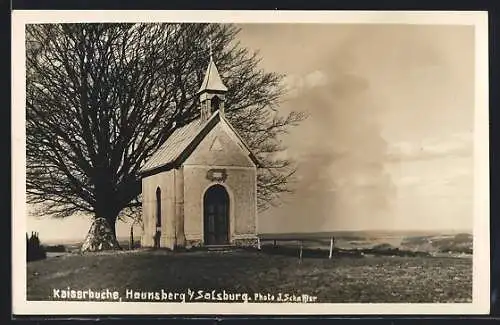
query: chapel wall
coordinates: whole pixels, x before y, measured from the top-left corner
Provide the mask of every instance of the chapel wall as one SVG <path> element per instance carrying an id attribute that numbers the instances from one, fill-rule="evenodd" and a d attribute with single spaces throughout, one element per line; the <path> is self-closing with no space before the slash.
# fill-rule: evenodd
<path id="1" fill-rule="evenodd" d="M 218 168 L 214 168 L 210 166 L 202 166 L 184 165 L 184 216 L 185 218 L 184 229 L 186 240 L 188 246 L 195 246 L 203 244 L 203 198 L 206 191 L 209 187 L 216 184 L 220 184 L 224 186 L 228 192 L 230 201 L 229 205 L 230 239 L 230 243 L 235 244 L 239 239 L 254 238 L 256 233 L 256 173 L 255 168 L 232 167 Z M 213 180 L 213 174 L 214 169 L 217 173 L 222 172 L 225 176 L 223 180 Z"/>
<path id="2" fill-rule="evenodd" d="M 146 247 L 154 247 L 156 228 L 156 191 L 158 187 L 161 189 L 161 229 L 160 246 L 173 249 L 175 242 L 175 234 L 174 217 L 176 212 L 174 178 L 174 171 L 170 170 L 146 177 L 142 179 L 142 188 L 143 198 L 142 198 L 144 230 L 141 239 L 141 246 Z"/>

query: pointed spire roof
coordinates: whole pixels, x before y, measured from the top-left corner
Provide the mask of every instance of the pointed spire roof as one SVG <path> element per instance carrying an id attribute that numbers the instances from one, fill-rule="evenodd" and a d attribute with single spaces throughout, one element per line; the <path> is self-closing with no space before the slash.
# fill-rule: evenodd
<path id="1" fill-rule="evenodd" d="M 205 73 L 204 79 L 202 83 L 198 92 L 199 93 L 206 91 L 227 92 L 227 87 L 223 83 L 221 79 L 220 75 L 211 55 L 210 56 L 210 60 L 209 64 Z"/>

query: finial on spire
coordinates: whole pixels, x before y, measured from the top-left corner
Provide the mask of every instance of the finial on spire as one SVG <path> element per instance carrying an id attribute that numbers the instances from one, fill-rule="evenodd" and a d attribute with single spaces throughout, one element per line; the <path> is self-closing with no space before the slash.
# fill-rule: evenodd
<path id="1" fill-rule="evenodd" d="M 227 87 L 223 83 L 220 76 L 212 56 L 213 55 L 212 42 L 211 37 L 208 37 L 208 45 L 210 57 L 209 63 L 207 68 L 205 74 L 204 78 L 199 90 L 198 90 L 197 94 L 200 94 L 204 92 L 213 93 L 217 93 L 220 95 L 228 91 Z M 200 97 L 200 100 L 204 100 L 204 97 Z"/>
<path id="2" fill-rule="evenodd" d="M 212 41 L 210 37 L 208 39 L 208 44 L 209 50 L 210 60 L 212 60 L 213 53 L 212 46 Z"/>
<path id="3" fill-rule="evenodd" d="M 203 81 L 197 93 L 201 104 L 201 116 L 200 121 L 205 122 L 211 115 L 213 110 L 218 110 L 220 114 L 224 114 L 224 105 L 225 95 L 228 90 L 222 81 L 215 63 L 213 59 L 212 41 L 210 37 L 208 37 L 208 45 L 210 57 L 208 67 L 207 67 Z"/>

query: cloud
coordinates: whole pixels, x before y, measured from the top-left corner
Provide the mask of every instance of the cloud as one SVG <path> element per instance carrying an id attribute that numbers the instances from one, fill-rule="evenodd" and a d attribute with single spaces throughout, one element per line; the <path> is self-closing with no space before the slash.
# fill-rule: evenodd
<path id="1" fill-rule="evenodd" d="M 393 161 L 418 160 L 424 160 L 448 157 L 463 157 L 472 156 L 473 150 L 473 140 L 472 133 L 468 132 L 466 133 L 461 133 L 453 134 L 447 137 L 433 138 L 428 138 L 424 139 L 419 142 L 400 142 L 390 144 L 387 153 L 388 160 Z"/>
<path id="2" fill-rule="evenodd" d="M 302 92 L 326 85 L 330 82 L 330 79 L 324 71 L 316 70 L 303 75 L 291 74 L 286 76 L 284 80 L 285 86 L 288 92 L 289 97 L 295 97 L 301 94 Z"/>
<path id="3" fill-rule="evenodd" d="M 304 84 L 305 84 L 307 88 L 312 88 L 320 86 L 323 86 L 327 84 L 329 80 L 328 81 L 328 77 L 324 72 L 317 70 L 307 74 L 304 78 Z"/>
<path id="4" fill-rule="evenodd" d="M 404 176 L 397 179 L 397 185 L 402 186 L 410 186 L 419 184 L 423 181 L 422 178 L 423 177 L 409 176 Z"/>
<path id="5" fill-rule="evenodd" d="M 401 187 L 418 187 L 422 189 L 427 188 L 433 188 L 437 187 L 442 190 L 444 186 L 448 186 L 464 188 L 465 186 L 469 187 L 469 183 L 473 181 L 473 173 L 472 169 L 464 173 L 459 172 L 452 170 L 448 172 L 444 175 L 438 171 L 435 173 L 428 175 L 423 174 L 419 175 L 412 175 L 396 177 L 393 177 L 396 186 Z M 428 191 L 426 194 L 429 195 Z"/>

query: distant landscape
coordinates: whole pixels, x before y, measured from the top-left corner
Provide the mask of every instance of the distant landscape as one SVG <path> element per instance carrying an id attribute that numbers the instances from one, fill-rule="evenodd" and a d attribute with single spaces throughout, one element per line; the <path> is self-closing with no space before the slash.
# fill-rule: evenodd
<path id="1" fill-rule="evenodd" d="M 276 240 L 277 245 L 296 245 L 298 241 L 290 240 L 295 238 L 303 240 L 303 246 L 309 248 L 328 249 L 330 242 L 329 238 L 334 237 L 334 247 L 347 250 L 372 249 L 386 250 L 388 249 L 409 251 L 416 252 L 424 252 L 434 255 L 443 253 L 456 254 L 463 254 L 470 255 L 473 251 L 473 237 L 471 233 L 463 232 L 425 232 L 421 231 L 407 232 L 367 232 L 346 232 L 325 232 L 302 234 L 298 233 L 290 234 L 268 234 L 262 235 L 262 238 L 269 238 L 268 242 Z"/>
<path id="2" fill-rule="evenodd" d="M 330 245 L 330 238 L 333 236 L 335 240 L 334 248 L 348 250 L 369 249 L 377 249 L 381 250 L 394 249 L 416 252 L 424 252 L 434 255 L 450 254 L 455 255 L 471 255 L 473 252 L 473 238 L 471 233 L 454 231 L 440 232 L 416 231 L 340 231 L 336 232 L 298 233 L 271 233 L 261 234 L 262 244 L 274 244 L 275 239 L 278 246 L 285 247 L 296 247 L 301 239 L 303 247 L 309 249 L 315 249 L 328 250 Z M 42 237 L 42 243 L 47 249 L 48 257 L 58 256 L 64 253 L 77 252 L 83 242 L 75 241 L 44 242 Z M 117 239 L 124 250 L 129 248 L 129 238 L 123 237 Z M 133 248 L 140 248 L 140 243 L 139 236 L 136 236 Z"/>

